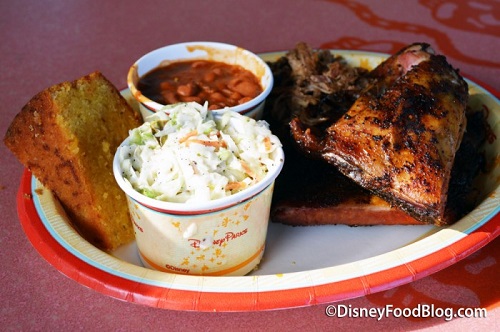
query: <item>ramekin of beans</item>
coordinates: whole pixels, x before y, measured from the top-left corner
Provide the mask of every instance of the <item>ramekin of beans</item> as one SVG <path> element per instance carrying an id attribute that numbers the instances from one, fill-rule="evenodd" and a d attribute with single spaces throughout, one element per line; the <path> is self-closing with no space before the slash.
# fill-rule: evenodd
<path id="1" fill-rule="evenodd" d="M 273 86 L 273 77 L 270 68 L 260 57 L 249 51 L 233 45 L 214 42 L 188 42 L 170 45 L 151 51 L 139 59 L 131 66 L 127 76 L 127 83 L 131 93 L 139 103 L 140 110 L 144 119 L 164 106 L 184 102 L 197 102 L 201 104 L 208 103 L 208 108 L 215 113 L 227 107 L 237 112 L 257 119 L 261 117 L 265 101 Z"/>

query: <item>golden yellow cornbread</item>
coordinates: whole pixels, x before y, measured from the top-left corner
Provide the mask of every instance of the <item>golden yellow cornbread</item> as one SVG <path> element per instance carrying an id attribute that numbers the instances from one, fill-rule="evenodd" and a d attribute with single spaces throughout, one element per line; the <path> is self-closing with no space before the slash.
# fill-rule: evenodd
<path id="1" fill-rule="evenodd" d="M 114 154 L 118 146 L 128 135 L 129 130 L 142 124 L 140 114 L 133 110 L 112 83 L 99 72 L 95 72 L 71 82 L 64 82 L 46 89 L 34 96 L 15 117 L 4 138 L 4 142 L 20 161 L 26 167 L 60 200 L 71 221 L 84 238 L 103 250 L 112 250 L 133 240 L 134 236 L 125 196 L 116 183 L 113 175 L 112 164 Z"/>

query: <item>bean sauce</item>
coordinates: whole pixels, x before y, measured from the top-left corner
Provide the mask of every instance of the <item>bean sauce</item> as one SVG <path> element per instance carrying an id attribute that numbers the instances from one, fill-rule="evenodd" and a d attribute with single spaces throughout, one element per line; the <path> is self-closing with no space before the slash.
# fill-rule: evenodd
<path id="1" fill-rule="evenodd" d="M 156 68 L 141 77 L 138 83 L 138 88 L 144 96 L 161 104 L 172 104 L 180 102 L 189 102 L 194 101 L 202 104 L 207 101 L 209 109 L 213 110 L 242 104 L 254 98 L 263 91 L 258 79 L 254 74 L 238 65 L 231 65 L 221 62 L 206 60 L 192 60 L 172 63 L 166 66 Z"/>

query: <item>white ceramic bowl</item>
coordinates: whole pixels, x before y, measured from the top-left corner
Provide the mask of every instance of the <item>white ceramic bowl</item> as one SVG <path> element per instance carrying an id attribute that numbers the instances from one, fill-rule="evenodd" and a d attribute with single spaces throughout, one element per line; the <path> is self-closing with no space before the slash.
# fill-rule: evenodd
<path id="1" fill-rule="evenodd" d="M 233 195 L 210 201 L 199 203 L 177 203 L 161 201 L 145 196 L 133 189 L 129 182 L 124 180 L 117 151 L 114 158 L 113 169 L 116 180 L 126 195 L 135 232 L 137 246 L 143 265 L 153 269 L 173 273 L 213 276 L 234 275 L 245 275 L 254 269 L 262 258 L 267 232 L 270 209 L 275 180 L 282 168 L 284 161 L 284 154 L 281 146 L 276 153 L 276 166 L 259 182 Z M 129 137 L 121 145 L 127 145 Z"/>
<path id="2" fill-rule="evenodd" d="M 217 61 L 233 65 L 239 65 L 253 73 L 259 80 L 263 90 L 258 96 L 247 102 L 230 108 L 238 113 L 257 119 L 261 118 L 264 106 L 265 100 L 271 91 L 273 86 L 273 76 L 270 68 L 260 57 L 249 51 L 233 45 L 214 42 L 188 42 L 170 45 L 155 50 L 143 56 L 134 63 L 129 70 L 127 77 L 127 83 L 132 95 L 139 102 L 141 113 L 144 119 L 164 106 L 146 97 L 137 88 L 138 80 L 144 75 L 154 69 L 161 66 L 165 66 L 173 62 L 193 60 L 199 59 Z M 217 110 L 212 111 L 217 113 Z"/>

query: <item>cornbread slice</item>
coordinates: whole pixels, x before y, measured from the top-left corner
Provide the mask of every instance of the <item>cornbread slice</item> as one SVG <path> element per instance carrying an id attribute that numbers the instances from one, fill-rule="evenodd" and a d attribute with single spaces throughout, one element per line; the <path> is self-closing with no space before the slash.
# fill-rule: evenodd
<path id="1" fill-rule="evenodd" d="M 95 72 L 71 82 L 64 82 L 46 89 L 33 97 L 16 116 L 10 126 L 4 139 L 4 143 L 15 155 L 60 201 L 72 222 L 81 235 L 96 246 L 105 250 L 112 250 L 132 240 L 134 235 L 125 196 L 116 183 L 113 174 L 112 165 L 114 154 L 118 146 L 128 135 L 129 130 L 142 124 L 141 115 L 132 109 L 114 86 L 99 72 Z"/>

